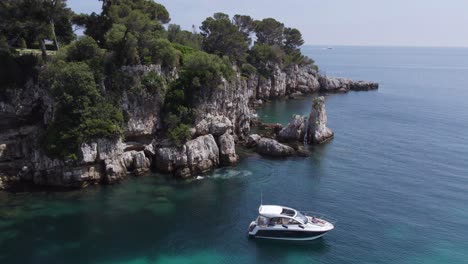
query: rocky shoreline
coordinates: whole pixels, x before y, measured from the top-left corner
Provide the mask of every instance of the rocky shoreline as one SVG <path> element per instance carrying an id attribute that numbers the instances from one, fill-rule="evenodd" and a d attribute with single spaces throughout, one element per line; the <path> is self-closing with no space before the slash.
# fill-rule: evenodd
<path id="1" fill-rule="evenodd" d="M 377 83 L 359 81 L 321 76 L 312 66 L 293 66 L 283 70 L 279 66 L 275 65 L 269 78 L 255 74 L 246 79 L 238 72 L 233 81 L 223 81 L 223 85 L 197 104 L 197 123 L 191 130 L 192 138 L 180 147 L 169 144 L 165 138 L 161 136 L 162 98 L 157 94 L 153 95 L 122 92 L 120 105 L 126 116 L 126 134 L 121 138 L 109 139 L 101 138 L 81 145 L 78 160 L 66 161 L 50 158 L 42 150 L 40 143 L 46 125 L 50 123 L 54 115 L 54 105 L 49 89 L 30 81 L 24 88 L 8 89 L 0 97 L 0 188 L 6 188 L 12 183 L 28 183 L 41 186 L 54 186 L 80 188 L 93 184 L 110 184 L 118 182 L 129 174 L 142 175 L 151 170 L 172 174 L 179 178 L 195 177 L 219 166 L 231 166 L 237 163 L 239 158 L 235 150 L 235 145 L 241 143 L 254 148 L 260 153 L 266 155 L 286 156 L 295 154 L 304 155 L 304 150 L 286 145 L 291 142 L 307 142 L 311 144 L 319 144 L 325 142 L 333 137 L 333 132 L 326 127 L 326 115 L 323 97 L 315 98 L 310 117 L 294 116 L 290 124 L 284 128 L 276 127 L 269 137 L 249 134 L 255 118 L 255 107 L 261 106 L 264 101 L 279 98 L 294 98 L 301 95 L 319 93 L 341 93 L 351 91 L 365 91 L 379 88 Z M 122 67 L 122 74 L 142 77 L 149 73 L 155 73 L 168 80 L 177 78 L 177 71 L 166 72 L 158 65 Z"/>

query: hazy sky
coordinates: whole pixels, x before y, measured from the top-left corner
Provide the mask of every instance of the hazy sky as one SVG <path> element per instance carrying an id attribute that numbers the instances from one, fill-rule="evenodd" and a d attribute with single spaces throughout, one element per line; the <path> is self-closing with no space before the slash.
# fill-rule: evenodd
<path id="1" fill-rule="evenodd" d="M 238 14 L 247 14 L 257 19 L 272 17 L 282 22 L 287 26 L 299 28 L 307 44 L 332 45 L 383 45 L 416 46 L 468 46 L 468 0 L 161 0 L 156 1 L 166 6 L 171 15 L 172 23 L 180 24 L 184 29 L 191 30 L 192 23 L 199 26 L 204 19 L 216 12 L 223 12 L 231 15 Z M 69 6 L 76 12 L 99 12 L 102 3 L 97 0 L 68 0 Z"/>

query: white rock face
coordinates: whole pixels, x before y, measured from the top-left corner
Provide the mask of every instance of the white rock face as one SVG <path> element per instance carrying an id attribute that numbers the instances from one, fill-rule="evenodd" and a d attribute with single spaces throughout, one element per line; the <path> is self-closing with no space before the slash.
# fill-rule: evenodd
<path id="1" fill-rule="evenodd" d="M 211 134 L 209 135 L 201 136 L 197 138 L 186 143 L 187 151 L 187 157 L 188 165 L 192 173 L 192 174 L 203 173 L 211 169 L 216 167 L 220 164 L 219 161 L 219 149 L 213 136 Z"/>
<path id="2" fill-rule="evenodd" d="M 327 122 L 327 118 L 325 108 L 325 97 L 321 96 L 314 99 L 311 112 L 309 118 L 308 122 L 307 135 L 307 142 L 310 144 L 320 144 L 325 142 L 333 138 L 334 134 L 328 127 L 326 127 Z"/>
<path id="3" fill-rule="evenodd" d="M 210 133 L 209 135 L 205 135 L 189 141 L 184 146 L 177 148 L 178 147 L 160 148 L 156 149 L 155 163 L 157 168 L 163 172 L 172 173 L 179 177 L 185 178 L 190 176 L 194 176 L 199 173 L 203 173 L 218 166 L 220 164 L 219 157 L 219 149 L 213 136 Z"/>
<path id="4" fill-rule="evenodd" d="M 239 156 L 236 154 L 235 143 L 234 137 L 228 133 L 224 133 L 226 134 L 221 135 L 218 140 L 219 146 L 219 153 L 221 165 L 227 166 L 235 164 L 239 161 Z"/>
<path id="5" fill-rule="evenodd" d="M 279 157 L 285 157 L 290 156 L 294 154 L 294 150 L 292 147 L 282 144 L 277 141 L 273 139 L 267 138 L 261 138 L 258 143 L 258 144 L 256 148 L 257 152 L 261 154 L 266 156 Z"/>
<path id="6" fill-rule="evenodd" d="M 84 163 L 95 163 L 98 155 L 97 147 L 97 143 L 93 142 L 88 144 L 86 143 L 84 143 L 81 145 L 80 152 L 83 164 Z"/>
<path id="7" fill-rule="evenodd" d="M 280 131 L 278 135 L 278 139 L 285 142 L 292 141 L 303 141 L 304 139 L 306 128 L 305 129 L 306 118 L 302 116 L 298 115 L 293 115 L 289 124 Z"/>
<path id="8" fill-rule="evenodd" d="M 216 115 L 214 116 L 210 114 L 207 115 L 207 116 L 196 125 L 196 135 L 204 135 L 211 134 L 216 137 L 220 136 L 227 132 L 227 131 L 231 131 L 233 129 L 233 125 L 230 119 L 222 115 Z"/>

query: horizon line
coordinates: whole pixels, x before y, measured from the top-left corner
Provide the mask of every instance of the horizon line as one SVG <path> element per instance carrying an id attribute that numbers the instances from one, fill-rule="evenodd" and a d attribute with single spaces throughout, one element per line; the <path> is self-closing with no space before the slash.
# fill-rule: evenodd
<path id="1" fill-rule="evenodd" d="M 406 45 L 378 44 L 309 44 L 307 43 L 303 45 L 303 47 L 308 46 L 332 47 L 384 47 L 405 48 L 468 48 L 468 44 L 467 46 L 453 46 L 445 45 L 447 46 L 440 45 L 442 46 L 432 45 Z"/>

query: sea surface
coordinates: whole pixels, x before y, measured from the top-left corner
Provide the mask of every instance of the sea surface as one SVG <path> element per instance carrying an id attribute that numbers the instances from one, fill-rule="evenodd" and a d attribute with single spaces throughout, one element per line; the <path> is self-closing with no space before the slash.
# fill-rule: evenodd
<path id="1" fill-rule="evenodd" d="M 376 91 L 330 95 L 325 98 L 329 124 L 336 137 L 326 145 L 310 148 L 312 155 L 306 158 L 269 159 L 242 150 L 242 160 L 237 167 L 216 170 L 203 179 L 186 182 L 171 181 L 159 174 L 138 178 L 130 178 L 120 185 L 92 187 L 82 191 L 60 192 L 0 193 L 0 263 L 126 263 L 130 264 L 157 263 L 382 263 L 422 264 L 441 263 L 468 263 L 468 49 L 445 48 L 336 47 L 332 49 L 310 46 L 303 51 L 316 60 L 323 74 L 380 82 L 380 89 Z M 279 204 L 324 213 L 336 219 L 336 228 L 320 240 L 297 243 L 248 239 L 246 233 L 248 225 L 257 215 L 262 192 L 264 204 Z M 264 121 L 286 123 L 292 114 L 309 114 L 312 96 L 296 100 L 270 102 L 257 112 Z"/>

